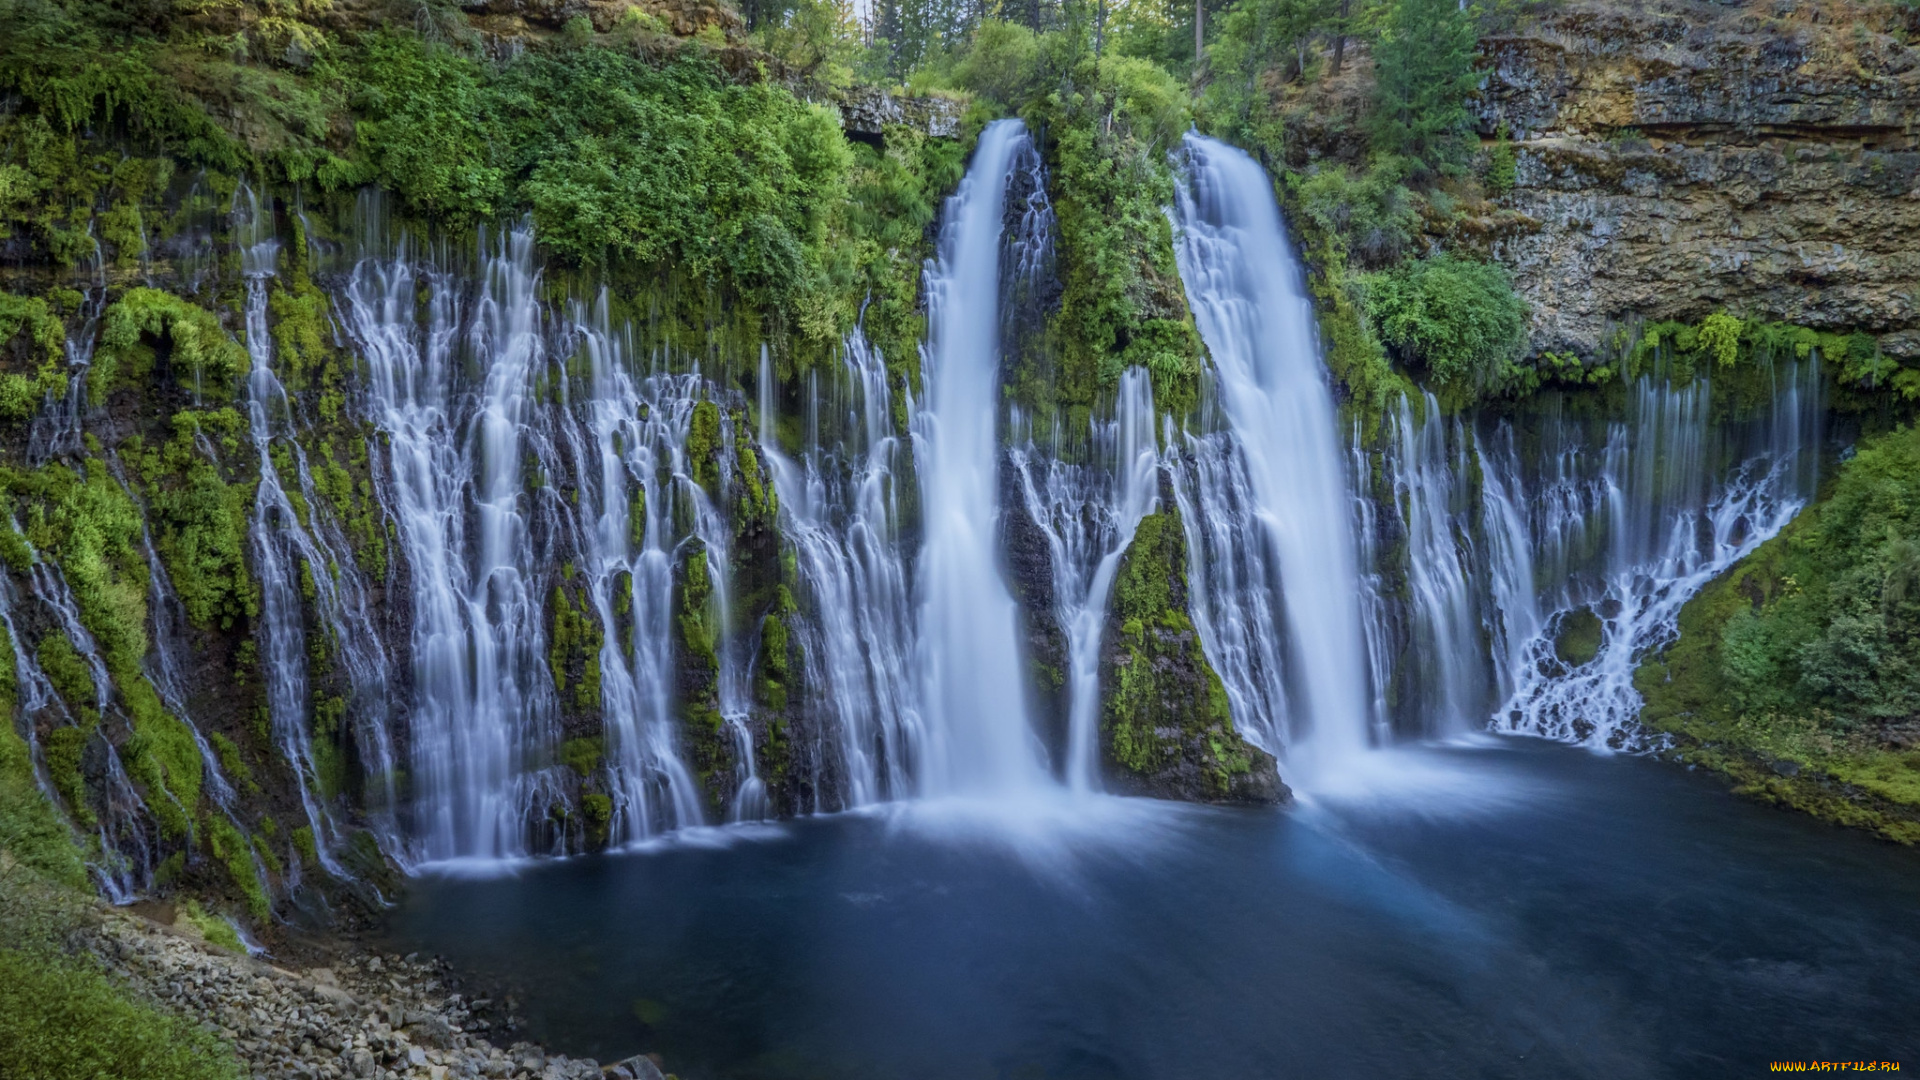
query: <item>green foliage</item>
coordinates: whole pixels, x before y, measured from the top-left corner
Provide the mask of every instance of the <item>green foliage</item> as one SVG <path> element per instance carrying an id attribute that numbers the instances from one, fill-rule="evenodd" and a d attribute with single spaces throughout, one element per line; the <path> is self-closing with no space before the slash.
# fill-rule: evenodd
<path id="1" fill-rule="evenodd" d="M 1464 405 L 1504 388 L 1515 377 L 1514 368 L 1527 343 L 1526 307 L 1503 267 L 1443 255 L 1363 278 L 1366 308 L 1383 341 L 1420 366 L 1441 393 Z"/>
<path id="2" fill-rule="evenodd" d="M 228 482 L 218 465 L 201 450 L 201 440 L 223 444 L 229 454 L 238 449 L 238 438 L 246 424 L 232 408 L 202 411 L 184 410 L 173 417 L 174 438 L 133 457 L 148 501 L 156 548 L 190 621 L 199 627 L 230 629 L 238 619 L 258 614 L 258 599 L 246 563 L 248 518 L 252 494 L 244 484 Z"/>
<path id="3" fill-rule="evenodd" d="M 1402 170 L 1394 162 L 1381 163 L 1356 176 L 1339 165 L 1325 165 L 1304 173 L 1288 173 L 1287 182 L 1292 200 L 1302 218 L 1324 237 L 1328 255 L 1342 264 L 1350 259 L 1361 266 L 1393 265 L 1412 249 L 1421 224 L 1412 193 L 1402 184 Z"/>
<path id="4" fill-rule="evenodd" d="M 1479 81 L 1473 66 L 1478 34 L 1470 16 L 1456 0 L 1396 0 L 1387 6 L 1381 36 L 1373 51 L 1376 64 L 1375 100 L 1369 123 L 1374 152 L 1406 159 L 1419 171 L 1432 172 L 1455 164 L 1465 157 L 1464 136 L 1471 122 L 1465 103 Z"/>
<path id="5" fill-rule="evenodd" d="M 831 109 L 809 105 L 766 83 L 731 84 L 713 62 L 686 56 L 657 65 L 611 50 L 592 48 L 557 54 L 530 54 L 506 70 L 499 92 L 499 139 L 513 174 L 526 176 L 520 190 L 545 244 L 587 264 L 622 259 L 647 267 L 670 263 L 695 280 L 727 281 L 754 300 L 775 307 L 816 286 L 829 209 L 844 197 L 850 153 Z"/>
<path id="6" fill-rule="evenodd" d="M 1496 130 L 1496 141 L 1489 151 L 1484 181 L 1487 192 L 1492 195 L 1502 195 L 1511 192 L 1517 181 L 1517 160 L 1506 121 L 1502 120 Z"/>
<path id="7" fill-rule="evenodd" d="M 69 813 L 76 824 L 89 828 L 98 822 L 91 806 L 82 770 L 85 750 L 92 733 L 91 727 L 59 727 L 48 733 L 43 746 L 43 758 L 51 780 L 67 804 Z"/>
<path id="8" fill-rule="evenodd" d="M 141 287 L 130 290 L 105 311 L 88 391 L 97 406 L 115 389 L 124 386 L 143 391 L 154 373 L 154 365 L 163 357 L 174 382 L 219 396 L 250 369 L 247 350 L 228 335 L 213 312 L 161 290 Z"/>
<path id="9" fill-rule="evenodd" d="M 252 845 L 233 823 L 221 814 L 209 815 L 206 839 L 209 852 L 224 869 L 247 903 L 249 912 L 255 920 L 264 920 L 270 915 L 270 905 L 253 860 Z"/>
<path id="10" fill-rule="evenodd" d="M 1920 755 L 1893 750 L 1881 734 L 1920 715 L 1920 546 L 1912 538 L 1920 535 L 1920 429 L 1901 429 L 1864 442 L 1855 457 L 1843 465 L 1827 496 L 1688 603 L 1682 612 L 1680 640 L 1641 669 L 1635 682 L 1649 701 L 1643 718 L 1650 726 L 1689 737 L 1703 762 L 1742 777 L 1750 791 L 1909 842 L 1920 841 L 1920 828 L 1886 808 L 1904 806 L 1907 819 L 1920 809 Z M 1769 771 L 1746 769 L 1742 760 L 1795 762 L 1865 794 L 1858 799 L 1831 798 Z"/>
<path id="11" fill-rule="evenodd" d="M 409 36 L 385 33 L 371 35 L 359 52 L 355 66 L 363 78 L 355 103 L 364 118 L 355 123 L 356 140 L 365 154 L 366 170 L 383 186 L 400 194 L 414 211 L 458 224 L 488 219 L 504 206 L 507 195 L 507 174 L 493 162 L 491 118 L 495 102 L 484 68 L 475 60 Z"/>
<path id="12" fill-rule="evenodd" d="M 181 913 L 201 934 L 209 943 L 244 955 L 245 949 L 233 925 L 220 916 L 208 913 L 195 899 L 188 899 L 181 908 Z"/>
<path id="13" fill-rule="evenodd" d="M 17 702 L 11 647 L 4 630 L 0 628 L 0 671 L 5 677 L 0 692 L 0 714 L 7 721 L 0 724 L 0 864 L 10 862 L 42 877 L 75 888 L 85 887 L 87 879 L 71 832 L 35 782 L 28 744 L 16 731 L 12 717 Z"/>
<path id="14" fill-rule="evenodd" d="M 1341 6 L 1334 0 L 1241 0 L 1222 14 L 1216 24 L 1216 38 L 1207 56 L 1211 79 L 1205 88 L 1201 104 L 1216 124 L 1232 134 L 1245 135 L 1258 126 L 1267 110 L 1267 82 L 1277 77 L 1281 81 L 1305 80 L 1315 61 L 1314 40 L 1335 30 L 1341 24 Z"/>
<path id="15" fill-rule="evenodd" d="M 90 667 L 64 633 L 54 632 L 43 638 L 36 652 L 37 662 L 57 693 L 72 707 L 94 707 L 98 701 L 96 684 Z"/>
<path id="16" fill-rule="evenodd" d="M 0 292 L 0 360 L 10 367 L 24 367 L 29 373 L 10 371 L 0 375 L 0 420 L 24 420 L 30 417 L 49 393 L 57 393 L 66 386 L 63 322 L 42 297 L 27 298 Z"/>
<path id="17" fill-rule="evenodd" d="M 1063 290 L 1050 332 L 1057 349 L 1057 371 L 1040 349 L 1014 375 L 1012 393 L 1036 410 L 1089 411 L 1115 387 L 1124 369 L 1138 365 L 1151 373 L 1158 407 L 1179 415 L 1196 402 L 1202 345 L 1187 310 L 1173 255 L 1171 227 L 1163 208 L 1173 201 L 1173 177 L 1168 155 L 1192 120 L 1187 90 L 1159 67 L 1139 58 L 1095 55 L 1071 31 L 1036 35 L 1024 27 L 990 20 L 982 23 L 950 74 L 956 84 L 1004 107 L 1020 111 L 1041 140 L 1051 170 L 1052 200 L 1057 222 L 1057 263 Z"/>
<path id="18" fill-rule="evenodd" d="M 233 1080 L 244 1075 L 231 1050 L 199 1026 L 139 1002 L 87 962 L 50 953 L 0 948 L 0 1059 L 8 1063 L 9 1075 L 57 1080 L 94 1080 L 101 1077 L 139 1077 L 143 1080 Z"/>

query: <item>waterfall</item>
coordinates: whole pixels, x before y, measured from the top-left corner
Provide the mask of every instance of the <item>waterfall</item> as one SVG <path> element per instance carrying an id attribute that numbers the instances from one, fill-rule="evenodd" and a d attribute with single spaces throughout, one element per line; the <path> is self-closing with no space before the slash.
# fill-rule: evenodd
<path id="1" fill-rule="evenodd" d="M 590 396 L 574 413 L 584 413 L 584 424 L 576 424 L 582 568 L 595 613 L 605 627 L 621 626 L 623 610 L 632 629 L 624 642 L 618 633 L 605 633 L 600 653 L 602 702 L 615 813 L 614 843 L 702 822 L 700 789 L 679 756 L 672 712 L 673 680 L 670 645 L 673 585 L 672 522 L 678 487 L 693 487 L 685 466 L 685 440 L 690 416 L 703 382 L 698 376 L 635 378 L 631 335 L 613 330 L 604 293 L 588 317 L 578 319 L 588 370 Z"/>
<path id="2" fill-rule="evenodd" d="M 1013 454 L 1028 514 L 1046 536 L 1049 548 L 1057 619 L 1067 639 L 1068 733 L 1064 774 L 1069 789 L 1080 791 L 1098 789 L 1099 659 L 1110 596 L 1120 561 L 1141 519 L 1153 511 L 1158 497 L 1158 449 L 1150 378 L 1145 370 L 1134 366 L 1121 376 L 1113 419 L 1091 421 L 1088 464 L 1073 464 L 1061 459 L 1058 437 L 1052 454 L 1044 454 L 1030 442 Z"/>
<path id="3" fill-rule="evenodd" d="M 530 762 L 549 760 L 558 741 L 553 687 L 546 674 L 543 567 L 529 518 L 536 500 L 527 489 L 529 475 L 553 475 L 538 453 L 527 454 L 534 372 L 546 359 L 531 229 L 523 225 L 481 242 L 481 291 L 468 312 L 454 274 L 421 272 L 402 249 L 389 260 L 366 255 L 355 265 L 344 294 L 349 326 L 366 360 L 371 418 L 387 440 L 389 472 L 383 483 L 410 573 L 411 603 L 413 830 L 423 858 L 496 858 L 526 853 L 529 821 L 554 798 L 546 779 L 528 769 Z M 427 325 L 416 323 L 416 289 L 425 284 Z M 467 385 L 464 360 L 478 373 L 478 385 Z"/>
<path id="4" fill-rule="evenodd" d="M 1201 334 L 1212 357 L 1214 388 L 1230 434 L 1231 452 L 1213 436 L 1188 439 L 1192 476 L 1181 502 L 1191 530 L 1203 531 L 1190 546 L 1195 562 L 1196 621 L 1210 660 L 1228 685 L 1237 723 L 1248 737 L 1276 753 L 1293 737 L 1287 717 L 1312 734 L 1313 755 L 1324 762 L 1364 748 L 1368 741 L 1367 673 L 1363 659 L 1351 501 L 1310 299 L 1265 172 L 1246 153 L 1192 133 L 1185 139 L 1187 182 L 1176 191 L 1176 261 Z M 1205 535 L 1220 529 L 1257 531 L 1265 553 L 1229 550 L 1251 539 Z M 1278 591 L 1285 644 L 1277 642 L 1270 589 Z M 1269 558 L 1278 577 L 1268 586 L 1260 563 Z M 1282 702 L 1283 686 L 1298 699 L 1291 709 Z"/>
<path id="5" fill-rule="evenodd" d="M 1406 543 L 1409 646 L 1394 667 L 1396 675 L 1419 690 L 1408 696 L 1408 711 L 1415 729 L 1426 735 L 1445 734 L 1487 714 L 1490 678 L 1474 586 L 1476 558 L 1472 542 L 1469 442 L 1462 422 L 1442 416 L 1435 396 L 1425 393 L 1417 417 L 1409 399 L 1403 395 L 1387 420 L 1388 437 L 1384 463 L 1390 489 L 1389 508 Z"/>
<path id="6" fill-rule="evenodd" d="M 1005 790 L 1035 786 L 1044 778 L 1029 717 L 1017 640 L 1017 611 L 996 555 L 1000 262 L 1007 180 L 1016 156 L 1029 139 L 1019 120 L 1000 120 L 984 129 L 960 190 L 946 202 L 937 258 L 925 271 L 930 331 L 922 359 L 926 400 L 914 418 L 914 455 L 921 479 L 924 543 L 917 570 L 920 631 L 917 643 L 922 705 L 930 732 L 922 779 L 930 792 Z"/>
<path id="7" fill-rule="evenodd" d="M 1493 569 L 1512 688 L 1493 725 L 1497 728 L 1615 749 L 1637 749 L 1645 741 L 1635 722 L 1641 701 L 1631 681 L 1638 662 L 1676 637 L 1679 609 L 1695 592 L 1785 526 L 1814 493 L 1822 422 L 1821 369 L 1818 358 L 1773 362 L 1771 403 L 1755 418 L 1716 422 L 1708 377 L 1677 384 L 1660 373 L 1641 377 L 1632 388 L 1628 419 L 1606 425 L 1598 452 L 1580 427 L 1549 411 L 1536 434 L 1542 446 L 1528 545 L 1505 544 L 1507 566 Z M 1501 430 L 1494 438 L 1502 452 L 1484 455 L 1495 496 L 1486 501 L 1495 519 L 1517 517 L 1510 492 L 1526 489 L 1508 447 L 1512 434 Z M 1555 637 L 1581 616 L 1598 622 L 1599 648 L 1589 660 L 1559 656 Z M 1547 584 L 1530 603 L 1513 584 L 1534 575 Z M 1501 530 L 1517 539 L 1519 524 L 1502 519 Z"/>
<path id="8" fill-rule="evenodd" d="M 759 436 L 779 496 L 783 534 L 795 552 L 807 618 L 797 625 L 805 666 L 806 705 L 835 743 L 828 758 L 847 807 L 913 794 L 913 770 L 926 736 L 920 721 L 912 668 L 915 628 L 907 568 L 901 549 L 900 460 L 903 445 L 894 427 L 885 361 L 857 326 L 847 339 L 824 399 L 817 373 L 807 379 L 804 451 L 797 462 L 778 450 L 772 365 L 763 358 L 759 384 Z M 839 808 L 830 803 L 814 806 L 816 810 Z M 826 784 L 815 781 L 816 798 Z"/>

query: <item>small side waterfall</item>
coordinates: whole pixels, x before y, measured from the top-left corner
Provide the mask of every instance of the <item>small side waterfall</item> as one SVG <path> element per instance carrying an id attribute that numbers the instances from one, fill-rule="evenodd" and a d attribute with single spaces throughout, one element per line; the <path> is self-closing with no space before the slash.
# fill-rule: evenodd
<path id="1" fill-rule="evenodd" d="M 1312 307 L 1267 175 L 1250 156 L 1217 141 L 1190 134 L 1185 141 L 1187 182 L 1176 191 L 1176 258 L 1199 329 L 1212 357 L 1218 407 L 1230 434 L 1232 451 L 1223 453 L 1215 435 L 1190 442 L 1191 472 L 1181 506 L 1194 536 L 1196 618 L 1209 658 L 1229 688 L 1240 730 L 1274 753 L 1309 731 L 1315 760 L 1325 766 L 1368 745 L 1368 681 L 1363 649 L 1350 495 Z M 1205 529 L 1256 530 L 1265 553 L 1232 550 L 1242 538 L 1206 536 Z M 1285 643 L 1274 642 L 1276 602 Z M 1268 557 L 1278 580 L 1262 582 Z M 1295 704 L 1282 705 L 1282 688 Z"/>
<path id="2" fill-rule="evenodd" d="M 923 357 L 926 400 L 914 418 L 914 453 L 921 481 L 924 540 L 915 585 L 921 613 L 918 658 L 922 705 L 931 734 L 922 777 L 929 793 L 1024 789 L 1044 782 L 1016 644 L 1017 612 L 996 557 L 1000 246 L 1007 180 L 1017 153 L 1029 138 L 1018 120 L 1000 120 L 984 129 L 961 188 L 946 204 L 937 260 L 927 267 L 929 338 Z"/>
<path id="3" fill-rule="evenodd" d="M 1057 619 L 1067 639 L 1068 735 L 1064 776 L 1070 790 L 1098 790 L 1099 658 L 1111 593 L 1120 562 L 1142 518 L 1153 511 L 1158 501 L 1159 459 L 1151 381 L 1145 369 L 1135 367 L 1122 374 L 1112 420 L 1093 420 L 1087 436 L 1088 464 L 1075 464 L 1062 460 L 1057 436 L 1051 453 L 1044 453 L 1031 443 L 1013 452 L 1027 511 L 1048 539 Z"/>
<path id="4" fill-rule="evenodd" d="M 1500 549 L 1508 565 L 1492 567 L 1504 646 L 1497 652 L 1514 683 L 1494 727 L 1616 749 L 1638 748 L 1644 739 L 1635 722 L 1641 701 L 1631 681 L 1638 661 L 1676 635 L 1679 609 L 1697 590 L 1785 526 L 1815 492 L 1822 417 L 1822 372 L 1818 358 L 1775 361 L 1771 402 L 1753 419 L 1715 422 L 1708 377 L 1677 385 L 1655 374 L 1634 385 L 1628 419 L 1607 425 L 1600 453 L 1581 441 L 1581 429 L 1550 415 L 1540 423 L 1542 473 L 1531 484 L 1546 495 L 1534 502 L 1529 553 L 1516 542 L 1520 527 L 1508 493 L 1529 487 L 1516 473 L 1507 431 L 1495 432 L 1496 453 L 1484 455 L 1490 490 L 1486 511 L 1508 538 Z M 1555 644 L 1577 618 L 1598 629 L 1598 648 L 1590 657 L 1566 656 Z M 1529 572 L 1546 585 L 1529 598 L 1516 586 Z"/>

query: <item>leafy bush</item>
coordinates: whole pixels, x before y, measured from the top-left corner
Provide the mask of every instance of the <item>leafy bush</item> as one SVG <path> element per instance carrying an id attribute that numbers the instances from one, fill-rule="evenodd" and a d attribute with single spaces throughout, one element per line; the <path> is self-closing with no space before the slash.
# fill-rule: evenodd
<path id="1" fill-rule="evenodd" d="M 1820 713 L 1842 728 L 1902 721 L 1920 714 L 1920 542 L 1920 429 L 1905 429 L 1869 442 L 1840 471 L 1830 497 L 1794 525 L 1767 576 L 1757 580 L 1764 600 L 1728 620 L 1721 639 L 1723 668 L 1741 706 L 1749 712 Z"/>
<path id="2" fill-rule="evenodd" d="M 1366 310 L 1382 340 L 1425 369 L 1436 388 L 1463 404 L 1501 390 L 1514 376 L 1514 368 L 1527 343 L 1526 304 L 1513 290 L 1510 275 L 1499 267 L 1444 255 L 1362 278 Z"/>
<path id="3" fill-rule="evenodd" d="M 1421 223 L 1410 192 L 1401 181 L 1399 168 L 1391 162 L 1378 164 L 1357 176 L 1336 165 L 1288 175 L 1288 183 L 1296 205 L 1309 222 L 1339 244 L 1335 254 L 1365 268 L 1394 264 L 1410 250 Z"/>

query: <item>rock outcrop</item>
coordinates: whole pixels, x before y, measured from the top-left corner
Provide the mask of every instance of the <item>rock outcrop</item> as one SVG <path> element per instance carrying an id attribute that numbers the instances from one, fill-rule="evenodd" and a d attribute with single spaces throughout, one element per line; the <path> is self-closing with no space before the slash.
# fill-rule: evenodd
<path id="1" fill-rule="evenodd" d="M 1125 793 L 1215 803 L 1277 803 L 1291 798 L 1271 755 L 1245 741 L 1233 725 L 1225 687 L 1207 660 L 1190 617 L 1185 537 L 1174 499 L 1163 490 L 1162 510 L 1142 519 L 1117 573 L 1099 667 L 1102 710 L 1099 741 L 1104 776 L 1111 788 Z"/>
<path id="2" fill-rule="evenodd" d="M 1485 82 L 1476 107 L 1484 140 L 1509 132 L 1517 166 L 1514 190 L 1494 199 L 1500 210 L 1478 222 L 1485 247 L 1511 270 L 1532 308 L 1532 348 L 1591 356 L 1609 351 L 1617 328 L 1632 318 L 1696 320 L 1714 311 L 1823 329 L 1869 331 L 1890 356 L 1920 359 L 1920 188 L 1920 52 L 1906 45 L 1893 8 L 1779 2 L 1735 4 L 1663 0 L 1642 4 L 1578 2 L 1529 20 L 1524 29 L 1482 43 Z"/>

